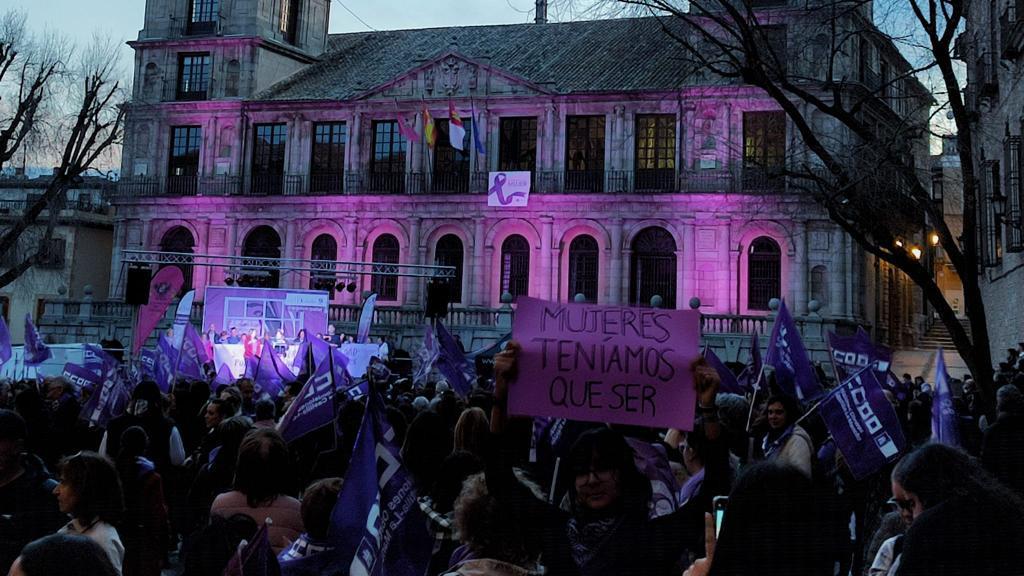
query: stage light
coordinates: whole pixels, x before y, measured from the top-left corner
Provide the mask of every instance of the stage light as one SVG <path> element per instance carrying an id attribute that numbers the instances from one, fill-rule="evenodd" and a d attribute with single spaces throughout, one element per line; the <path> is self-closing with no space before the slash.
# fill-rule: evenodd
<path id="1" fill-rule="evenodd" d="M 335 291 L 339 292 L 345 289 L 347 285 L 343 282 L 338 282 L 334 287 Z"/>
<path id="2" fill-rule="evenodd" d="M 350 281 L 346 287 L 346 289 L 349 293 L 353 293 L 355 292 L 357 287 L 355 282 L 353 280 L 351 283 Z"/>
<path id="3" fill-rule="evenodd" d="M 224 281 L 227 286 L 233 286 L 235 282 L 234 278 L 230 276 L 227 276 Z"/>

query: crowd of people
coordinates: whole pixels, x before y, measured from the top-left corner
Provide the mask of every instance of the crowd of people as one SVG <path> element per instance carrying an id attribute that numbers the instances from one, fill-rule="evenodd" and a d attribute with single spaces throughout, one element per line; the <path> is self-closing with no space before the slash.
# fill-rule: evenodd
<path id="1" fill-rule="evenodd" d="M 749 397 L 719 392 L 719 375 L 699 358 L 691 366 L 697 394 L 696 421 L 691 431 L 509 417 L 508 392 L 516 386 L 520 347 L 513 341 L 495 359 L 492 379 L 481 378 L 468 397 L 460 397 L 442 378 L 417 384 L 396 374 L 371 379 L 372 393 L 381 395 L 403 466 L 414 479 L 419 509 L 433 536 L 433 551 L 425 575 L 805 575 L 1024 575 L 1024 343 L 1000 365 L 993 402 L 970 377 L 952 383 L 963 447 L 931 442 L 933 386 L 904 374 L 906 394 L 890 394 L 908 442 L 903 458 L 865 478 L 855 479 L 819 417 L 766 380 L 765 391 Z M 247 378 L 214 388 L 202 381 L 178 381 L 168 395 L 148 380 L 135 386 L 127 410 L 100 430 L 81 418 L 83 398 L 60 378 L 0 385 L 0 574 L 157 576 L 172 565 L 185 576 L 221 575 L 237 549 L 266 522 L 268 540 L 285 574 L 296 574 L 292 562 L 332 548 L 331 515 L 343 488 L 367 399 L 338 394 L 335 422 L 288 444 L 276 426 L 302 387 L 301 377 L 276 398 L 267 397 Z M 654 503 L 666 482 L 654 482 L 640 464 L 638 446 L 650 447 L 672 473 L 668 510 Z M 725 515 L 715 518 L 716 498 L 729 496 Z"/>

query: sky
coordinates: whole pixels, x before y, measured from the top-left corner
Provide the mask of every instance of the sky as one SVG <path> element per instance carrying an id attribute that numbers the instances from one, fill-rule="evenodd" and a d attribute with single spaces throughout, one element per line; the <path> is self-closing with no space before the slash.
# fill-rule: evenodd
<path id="1" fill-rule="evenodd" d="M 532 21 L 534 0 L 331 0 L 330 32 L 345 32 L 366 31 L 372 28 L 379 30 L 463 25 L 518 23 Z M 135 38 L 143 24 L 145 0 L 101 0 L 97 2 L 87 2 L 80 0 L 36 0 L 31 2 L 20 3 L 19 9 L 27 11 L 29 27 L 34 31 L 55 30 L 69 35 L 78 42 L 87 43 L 96 31 L 124 41 Z M 126 47 L 123 53 L 126 66 L 131 64 L 131 50 Z"/>

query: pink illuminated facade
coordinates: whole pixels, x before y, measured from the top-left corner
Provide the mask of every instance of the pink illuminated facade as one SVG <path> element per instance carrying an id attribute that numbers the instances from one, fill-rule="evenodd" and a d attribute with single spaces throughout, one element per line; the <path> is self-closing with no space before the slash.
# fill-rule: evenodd
<path id="1" fill-rule="evenodd" d="M 795 312 L 879 325 L 897 342 L 914 326 L 913 298 L 902 280 L 893 281 L 811 202 L 772 173 L 789 161 L 808 161 L 775 101 L 747 86 L 721 84 L 679 64 L 683 56 L 653 18 L 326 35 L 327 0 L 242 1 L 218 6 L 216 0 L 148 0 L 146 25 L 136 42 L 136 95 L 130 113 L 119 194 L 112 291 L 122 292 L 119 249 L 132 248 L 198 253 L 454 265 L 459 269 L 456 307 L 496 307 L 505 292 L 566 301 L 581 293 L 587 301 L 648 305 L 656 294 L 666 307 L 686 308 L 694 297 L 709 314 L 765 315 L 771 298 L 784 297 Z M 334 303 L 355 304 L 362 290 L 377 290 L 381 306 L 422 306 L 423 281 L 364 278 L 355 293 L 335 292 Z M 529 170 L 532 182 L 528 207 L 487 207 L 488 172 Z M 795 48 L 791 64 L 815 74 L 814 52 L 800 48 L 798 27 L 782 28 L 782 41 Z M 246 276 L 243 282 L 286 287 L 327 287 L 305 275 Z M 241 271 L 195 268 L 186 275 L 196 289 L 241 275 Z M 448 136 L 449 102 L 466 124 L 465 153 L 452 147 Z M 884 68 L 888 52 L 880 48 L 847 65 Z M 426 110 L 437 123 L 437 144 L 429 148 L 423 136 Z"/>

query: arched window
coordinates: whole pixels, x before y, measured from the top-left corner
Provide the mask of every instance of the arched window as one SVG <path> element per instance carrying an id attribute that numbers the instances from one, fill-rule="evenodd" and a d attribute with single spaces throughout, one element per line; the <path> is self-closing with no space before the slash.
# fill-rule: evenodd
<path id="1" fill-rule="evenodd" d="M 781 252 L 778 244 L 769 237 L 758 237 L 749 245 L 748 260 L 748 287 L 747 306 L 749 310 L 769 310 L 769 301 L 773 298 L 779 298 L 781 294 Z"/>
<path id="2" fill-rule="evenodd" d="M 164 233 L 160 245 L 160 252 L 183 254 L 193 254 L 195 243 L 192 233 L 186 228 L 182 226 L 177 226 Z M 191 264 L 182 262 L 191 262 L 191 257 L 168 256 L 167 260 L 176 262 L 173 264 L 163 264 L 160 268 L 172 265 L 178 266 L 182 270 L 184 281 L 181 290 L 181 295 L 193 288 L 193 268 Z"/>
<path id="3" fill-rule="evenodd" d="M 311 258 L 314 269 L 322 268 L 323 272 L 315 272 L 310 276 L 309 289 L 314 290 L 321 290 L 328 291 L 332 300 L 334 296 L 334 289 L 337 279 L 335 274 L 333 261 L 337 260 L 337 241 L 329 234 L 320 234 L 314 240 L 311 247 Z M 324 261 L 322 267 L 318 261 Z"/>
<path id="4" fill-rule="evenodd" d="M 522 235 L 511 235 L 505 239 L 501 246 L 500 291 L 499 296 L 507 291 L 515 298 L 519 296 L 528 294 L 530 259 L 530 247 L 528 242 Z"/>
<path id="5" fill-rule="evenodd" d="M 393 234 L 381 234 L 374 242 L 372 248 L 372 262 L 379 264 L 399 264 L 399 242 Z M 398 296 L 398 277 L 393 275 L 373 275 L 371 283 L 371 291 L 376 292 L 379 301 L 396 301 Z"/>
<path id="6" fill-rule="evenodd" d="M 240 72 L 240 65 L 239 61 L 233 59 L 228 62 L 225 84 L 225 97 L 237 97 L 239 94 Z"/>
<path id="7" fill-rule="evenodd" d="M 676 244 L 670 233 L 660 227 L 649 227 L 637 234 L 632 243 L 630 290 L 630 304 L 637 306 L 650 306 L 651 297 L 659 294 L 662 298 L 662 308 L 674 308 L 676 301 Z"/>
<path id="8" fill-rule="evenodd" d="M 810 283 L 811 287 L 810 292 L 810 299 L 817 300 L 823 309 L 828 306 L 829 294 L 829 288 L 828 283 L 827 268 L 822 265 L 814 267 L 811 271 Z"/>
<path id="9" fill-rule="evenodd" d="M 455 277 L 451 280 L 450 289 L 450 302 L 455 303 L 461 303 L 463 275 L 463 265 L 464 251 L 463 244 L 460 238 L 453 234 L 447 234 L 438 240 L 435 251 L 435 264 L 441 266 L 451 266 L 455 268 Z"/>
<path id="10" fill-rule="evenodd" d="M 242 256 L 244 257 L 242 270 L 238 282 L 240 286 L 270 288 L 279 288 L 280 274 L 280 269 L 252 268 L 246 268 L 245 265 L 266 265 L 267 261 L 259 262 L 261 258 L 281 258 L 281 241 L 279 235 L 272 227 L 264 225 L 255 228 L 246 236 L 243 246 Z"/>
<path id="11" fill-rule="evenodd" d="M 577 294 L 583 294 L 586 302 L 593 303 L 597 301 L 598 285 L 598 265 L 599 250 L 597 242 L 594 238 L 588 235 L 578 235 L 570 242 L 568 258 L 568 298 L 572 302 Z"/>

